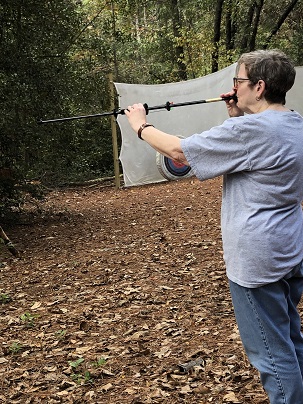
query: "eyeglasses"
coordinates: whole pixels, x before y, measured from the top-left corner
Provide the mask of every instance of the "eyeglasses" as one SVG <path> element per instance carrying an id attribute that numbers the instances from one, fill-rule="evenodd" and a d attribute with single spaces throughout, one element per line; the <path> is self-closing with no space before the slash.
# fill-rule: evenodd
<path id="1" fill-rule="evenodd" d="M 233 83 L 234 87 L 238 88 L 238 83 L 244 81 L 250 81 L 250 79 L 246 78 L 234 77 L 233 79 Z"/>

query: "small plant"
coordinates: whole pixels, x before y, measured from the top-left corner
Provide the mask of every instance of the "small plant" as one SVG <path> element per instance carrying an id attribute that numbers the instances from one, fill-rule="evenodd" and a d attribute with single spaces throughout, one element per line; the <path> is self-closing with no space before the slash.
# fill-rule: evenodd
<path id="1" fill-rule="evenodd" d="M 63 340 L 65 338 L 66 334 L 66 330 L 60 330 L 55 333 L 55 334 L 58 340 Z"/>
<path id="2" fill-rule="evenodd" d="M 85 370 L 84 373 L 79 372 L 75 372 L 71 374 L 71 378 L 78 384 L 87 383 L 92 383 L 93 381 L 93 379 L 91 373 L 87 370 Z M 84 359 L 82 358 L 80 358 L 75 361 L 69 361 L 68 363 L 71 368 L 76 370 L 84 361 Z"/>
<path id="3" fill-rule="evenodd" d="M 12 354 L 16 354 L 23 350 L 23 348 L 24 348 L 22 344 L 18 342 L 13 342 L 8 349 Z"/>
<path id="4" fill-rule="evenodd" d="M 71 376 L 72 380 L 78 384 L 81 384 L 82 382 L 82 377 L 81 373 L 72 373 Z"/>
<path id="5" fill-rule="evenodd" d="M 95 363 L 94 361 L 93 366 L 98 367 L 100 367 L 104 365 L 105 363 L 106 365 L 107 360 L 104 358 L 103 357 L 99 358 Z"/>
<path id="6" fill-rule="evenodd" d="M 68 362 L 69 366 L 75 369 L 77 369 L 79 365 L 83 362 L 84 362 L 84 359 L 82 358 L 80 358 L 75 361 L 70 361 Z"/>
<path id="7" fill-rule="evenodd" d="M 77 384 L 88 383 L 92 383 L 93 381 L 91 374 L 89 371 L 85 371 L 84 374 L 78 373 L 73 373 L 71 374 L 72 380 L 76 382 Z"/>
<path id="8" fill-rule="evenodd" d="M 4 293 L 0 293 L 0 304 L 4 304 L 8 303 L 12 301 L 12 299 L 8 294 Z"/>
<path id="9" fill-rule="evenodd" d="M 34 327 L 35 325 L 35 320 L 38 316 L 39 315 L 35 315 L 28 312 L 26 312 L 20 316 L 21 321 L 23 322 L 25 326 L 30 327 Z"/>
<path id="10" fill-rule="evenodd" d="M 85 371 L 84 374 L 84 383 L 92 383 L 93 381 L 93 379 L 91 373 L 89 371 Z"/>

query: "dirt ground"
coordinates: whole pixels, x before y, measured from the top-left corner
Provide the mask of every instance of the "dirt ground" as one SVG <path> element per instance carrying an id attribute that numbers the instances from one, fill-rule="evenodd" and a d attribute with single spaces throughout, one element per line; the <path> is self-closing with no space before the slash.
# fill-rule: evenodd
<path id="1" fill-rule="evenodd" d="M 21 258 L 15 259 L 4 246 L 0 246 L 0 403 L 137 403 L 172 403 L 217 404 L 222 403 L 269 404 L 256 372 L 249 364 L 243 352 L 234 317 L 224 268 L 220 230 L 221 178 L 202 183 L 192 178 L 185 180 L 117 190 L 99 185 L 52 191 L 37 207 L 29 203 L 19 223 L 4 229 L 21 253 Z"/>

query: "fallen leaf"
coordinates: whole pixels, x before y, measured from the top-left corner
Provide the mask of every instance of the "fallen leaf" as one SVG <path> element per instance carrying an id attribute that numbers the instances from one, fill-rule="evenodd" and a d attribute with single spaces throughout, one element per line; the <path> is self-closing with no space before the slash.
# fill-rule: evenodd
<path id="1" fill-rule="evenodd" d="M 91 347 L 77 347 L 79 348 L 75 348 L 77 349 L 75 350 L 77 354 L 82 354 L 87 352 L 93 348 Z"/>
<path id="2" fill-rule="evenodd" d="M 187 386 L 183 386 L 180 391 L 181 394 L 186 394 L 191 393 L 192 390 L 191 389 L 189 385 L 185 385 Z"/>
<path id="3" fill-rule="evenodd" d="M 107 384 L 102 386 L 101 385 L 101 390 L 106 392 L 113 388 L 113 385 L 110 383 Z"/>
<path id="4" fill-rule="evenodd" d="M 39 302 L 35 302 L 31 307 L 32 311 L 33 310 L 37 309 L 42 306 L 40 305 L 43 303 Z"/>
<path id="5" fill-rule="evenodd" d="M 240 402 L 237 398 L 234 392 L 231 392 L 227 394 L 223 397 L 223 401 L 225 402 L 232 403 L 240 403 Z"/>

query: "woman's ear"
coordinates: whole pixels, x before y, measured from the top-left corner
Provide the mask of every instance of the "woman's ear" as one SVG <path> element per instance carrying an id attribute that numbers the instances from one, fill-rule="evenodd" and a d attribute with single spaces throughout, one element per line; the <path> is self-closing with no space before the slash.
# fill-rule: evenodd
<path id="1" fill-rule="evenodd" d="M 257 90 L 260 98 L 263 95 L 266 89 L 266 85 L 264 80 L 259 80 L 257 83 Z"/>

